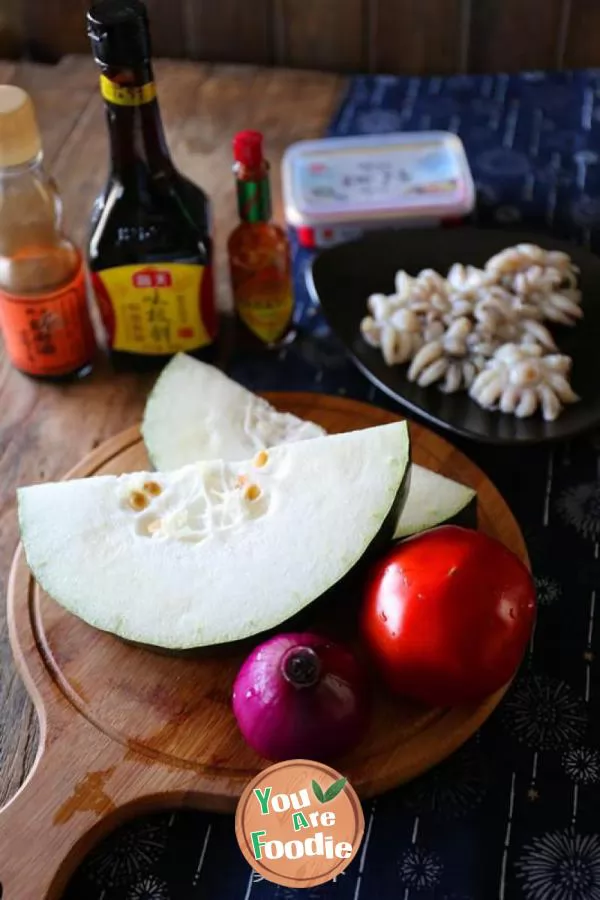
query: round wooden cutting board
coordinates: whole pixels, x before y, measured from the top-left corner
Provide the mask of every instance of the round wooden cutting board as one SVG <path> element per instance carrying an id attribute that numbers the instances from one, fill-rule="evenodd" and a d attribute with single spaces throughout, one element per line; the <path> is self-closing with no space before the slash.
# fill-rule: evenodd
<path id="1" fill-rule="evenodd" d="M 246 652 L 225 647 L 213 652 L 177 656 L 155 653 L 94 629 L 62 609 L 36 586 L 19 548 L 13 564 L 8 599 L 11 644 L 20 670 L 37 707 L 42 731 L 39 754 L 30 777 L 16 797 L 0 812 L 0 879 L 5 900 L 42 900 L 59 898 L 71 872 L 90 847 L 121 820 L 141 810 L 183 804 L 232 813 L 244 786 L 269 762 L 256 756 L 242 741 L 229 707 L 232 682 Z M 501 700 L 503 689 L 481 705 L 449 710 L 421 708 L 391 697 L 381 687 L 377 692 L 373 724 L 359 747 L 350 755 L 334 762 L 362 797 L 372 796 L 409 780 L 445 758 L 473 734 Z M 527 562 L 526 548 L 520 530 L 504 501 L 483 473 L 450 444 L 421 427 L 411 424 L 413 461 L 477 489 L 480 528 L 500 540 Z M 349 399 L 298 393 L 264 395 L 278 408 L 316 422 L 332 433 L 373 426 L 397 420 L 399 416 Z M 128 472 L 150 468 L 137 427 L 103 444 L 66 477 Z"/>

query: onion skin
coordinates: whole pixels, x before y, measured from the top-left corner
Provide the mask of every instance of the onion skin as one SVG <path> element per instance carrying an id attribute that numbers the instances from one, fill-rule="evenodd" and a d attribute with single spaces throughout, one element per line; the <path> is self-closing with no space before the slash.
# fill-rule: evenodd
<path id="1" fill-rule="evenodd" d="M 255 648 L 242 665 L 234 684 L 232 701 L 234 714 L 244 739 L 259 755 L 272 761 L 303 758 L 318 761 L 325 761 L 344 754 L 358 744 L 367 729 L 370 716 L 370 696 L 365 672 L 350 650 L 322 636 L 311 633 L 287 633 L 278 635 Z"/>

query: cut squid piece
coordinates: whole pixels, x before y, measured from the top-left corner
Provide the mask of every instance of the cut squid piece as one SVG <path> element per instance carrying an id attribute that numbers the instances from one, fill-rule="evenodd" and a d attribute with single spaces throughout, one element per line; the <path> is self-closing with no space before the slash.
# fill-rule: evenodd
<path id="1" fill-rule="evenodd" d="M 444 393 L 452 393 L 469 386 L 482 364 L 474 362 L 468 351 L 467 340 L 472 324 L 468 319 L 464 318 L 455 321 L 441 337 L 424 345 L 414 357 L 407 374 L 409 380 L 415 382 L 422 388 L 437 382 L 442 382 L 439 386 Z"/>
<path id="2" fill-rule="evenodd" d="M 538 393 L 532 388 L 522 388 L 520 397 L 514 414 L 519 418 L 523 418 L 530 417 L 536 410 L 538 406 Z"/>
<path id="3" fill-rule="evenodd" d="M 395 286 L 396 294 L 403 299 L 407 299 L 410 295 L 414 287 L 415 279 L 406 272 L 402 270 L 397 272 L 395 279 Z"/>
<path id="4" fill-rule="evenodd" d="M 368 301 L 369 315 L 361 322 L 361 331 L 366 342 L 380 348 L 387 365 L 409 364 L 406 378 L 424 388 L 435 383 L 444 394 L 466 389 L 485 408 L 498 408 L 506 414 L 528 417 L 539 409 L 546 420 L 556 418 L 564 405 L 578 400 L 568 381 L 571 361 L 559 353 L 555 336 L 546 324 L 573 326 L 582 318 L 581 293 L 577 287 L 578 270 L 567 253 L 547 250 L 532 243 L 523 243 L 505 249 L 489 259 L 483 269 L 455 262 L 444 277 L 433 269 L 424 269 L 414 276 L 401 269 L 395 276 L 395 295 L 373 294 Z M 488 369 L 494 374 L 484 377 Z"/>
<path id="5" fill-rule="evenodd" d="M 368 298 L 367 307 L 372 316 L 377 322 L 382 323 L 386 320 L 391 313 L 393 308 L 391 298 L 383 294 L 373 294 Z"/>
<path id="6" fill-rule="evenodd" d="M 544 356 L 540 345 L 520 346 L 508 344 L 500 348 L 471 386 L 470 395 L 481 407 L 488 409 L 499 408 L 501 412 L 514 415 L 519 418 L 528 418 L 540 409 L 545 421 L 554 421 L 560 414 L 564 404 L 577 402 L 578 398 L 559 368 L 566 368 L 565 358 L 555 355 Z"/>
<path id="7" fill-rule="evenodd" d="M 449 365 L 449 360 L 445 357 L 440 357 L 423 370 L 417 379 L 417 384 L 421 387 L 426 387 L 440 380 L 447 372 Z"/>
<path id="8" fill-rule="evenodd" d="M 463 368 L 461 364 L 457 362 L 453 362 L 448 365 L 443 383 L 440 386 L 440 390 L 446 393 L 454 393 L 460 390 L 463 384 L 464 377 L 463 374 Z"/>
<path id="9" fill-rule="evenodd" d="M 523 243 L 512 247 L 507 248 L 489 259 L 485 266 L 485 272 L 493 273 L 497 276 L 510 276 L 535 266 L 541 268 L 551 268 L 556 269 L 565 274 L 579 271 L 573 264 L 569 255 L 560 251 L 547 251 L 536 245 Z"/>
<path id="10" fill-rule="evenodd" d="M 547 368 L 567 376 L 570 372 L 572 367 L 572 362 L 571 358 L 563 354 L 550 354 L 545 357 L 545 364 Z"/>
<path id="11" fill-rule="evenodd" d="M 534 342 L 538 344 L 546 350 L 555 351 L 558 349 L 555 341 L 549 330 L 540 322 L 532 319 L 526 320 L 519 323 L 519 329 L 522 333 L 521 343 L 526 344 Z"/>
<path id="12" fill-rule="evenodd" d="M 472 295 L 493 282 L 493 278 L 486 271 L 469 265 L 465 266 L 459 263 L 455 263 L 450 269 L 448 273 L 447 280 L 452 289 L 463 295 Z"/>
<path id="13" fill-rule="evenodd" d="M 382 328 L 381 347 L 385 362 L 390 366 L 408 362 L 422 343 L 422 339 L 419 333 L 403 332 L 389 325 Z"/>
<path id="14" fill-rule="evenodd" d="M 579 398 L 565 377 L 558 372 L 550 370 L 547 375 L 547 380 L 549 385 L 562 403 L 566 404 L 578 402 Z"/>
<path id="15" fill-rule="evenodd" d="M 444 353 L 444 349 L 441 340 L 437 340 L 424 345 L 416 354 L 408 370 L 407 376 L 409 381 L 416 381 L 424 370 L 441 357 Z"/>
<path id="16" fill-rule="evenodd" d="M 562 407 L 560 399 L 551 386 L 543 383 L 538 386 L 537 391 L 538 397 L 541 404 L 543 417 L 547 421 L 553 421 L 557 419 L 560 414 Z"/>
<path id="17" fill-rule="evenodd" d="M 494 409 L 502 394 L 504 389 L 504 385 L 502 379 L 497 376 L 489 379 L 487 383 L 483 384 L 476 381 L 471 387 L 470 396 L 474 399 L 485 409 Z"/>
<path id="18" fill-rule="evenodd" d="M 517 386 L 509 385 L 502 392 L 499 405 L 500 411 L 506 414 L 514 414 L 520 399 L 521 391 Z"/>
<path id="19" fill-rule="evenodd" d="M 381 343 L 382 325 L 375 320 L 372 316 L 367 316 L 360 322 L 360 328 L 362 336 L 369 345 L 373 347 L 381 347 Z"/>
<path id="20" fill-rule="evenodd" d="M 572 290 L 559 293 L 552 293 L 542 299 L 540 306 L 545 317 L 551 321 L 561 324 L 572 326 L 583 317 L 583 311 L 580 305 L 581 295 L 579 291 Z"/>
<path id="21" fill-rule="evenodd" d="M 390 323 L 396 330 L 411 333 L 419 333 L 421 329 L 421 324 L 418 316 L 415 312 L 408 308 L 400 308 L 393 313 L 390 318 Z"/>

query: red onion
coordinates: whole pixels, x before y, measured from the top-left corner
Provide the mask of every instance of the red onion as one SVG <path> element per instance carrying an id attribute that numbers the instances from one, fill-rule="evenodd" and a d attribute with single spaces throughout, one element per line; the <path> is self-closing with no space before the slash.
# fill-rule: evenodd
<path id="1" fill-rule="evenodd" d="M 341 755 L 354 747 L 364 735 L 369 719 L 370 705 L 366 677 L 354 655 L 346 648 L 313 633 L 290 633 L 276 636 L 255 648 L 240 669 L 233 688 L 233 710 L 244 739 L 260 755 L 271 760 L 302 758 L 321 761 Z"/>

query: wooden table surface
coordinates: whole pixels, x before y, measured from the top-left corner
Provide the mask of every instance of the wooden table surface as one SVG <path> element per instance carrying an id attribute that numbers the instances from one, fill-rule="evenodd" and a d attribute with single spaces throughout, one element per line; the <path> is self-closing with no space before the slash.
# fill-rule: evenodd
<path id="1" fill-rule="evenodd" d="M 271 161 L 275 215 L 282 220 L 279 164 L 283 151 L 291 142 L 320 135 L 327 125 L 343 90 L 344 80 L 334 75 L 241 67 L 216 67 L 184 62 L 158 61 L 155 67 L 162 114 L 175 164 L 207 191 L 213 201 L 219 250 L 217 279 L 219 302 L 224 309 L 231 306 L 222 244 L 236 221 L 235 198 L 231 167 L 231 137 L 238 128 L 257 128 L 265 132 L 267 152 Z M 102 359 L 91 376 L 80 383 L 61 387 L 31 381 L 11 368 L 0 346 L 0 593 L 4 599 L 10 561 L 19 539 L 14 499 L 16 486 L 59 478 L 85 454 L 112 435 L 139 421 L 145 397 L 154 376 L 115 375 Z M 103 111 L 97 88 L 97 72 L 89 58 L 68 57 L 55 67 L 0 62 L 0 83 L 15 83 L 29 91 L 35 102 L 43 136 L 47 164 L 54 175 L 62 194 L 68 231 L 81 246 L 85 243 L 91 204 L 107 178 L 108 144 Z M 14 667 L 6 629 L 5 604 L 0 605 L 0 806 L 13 795 L 26 776 L 36 752 L 38 736 L 35 713 Z"/>

